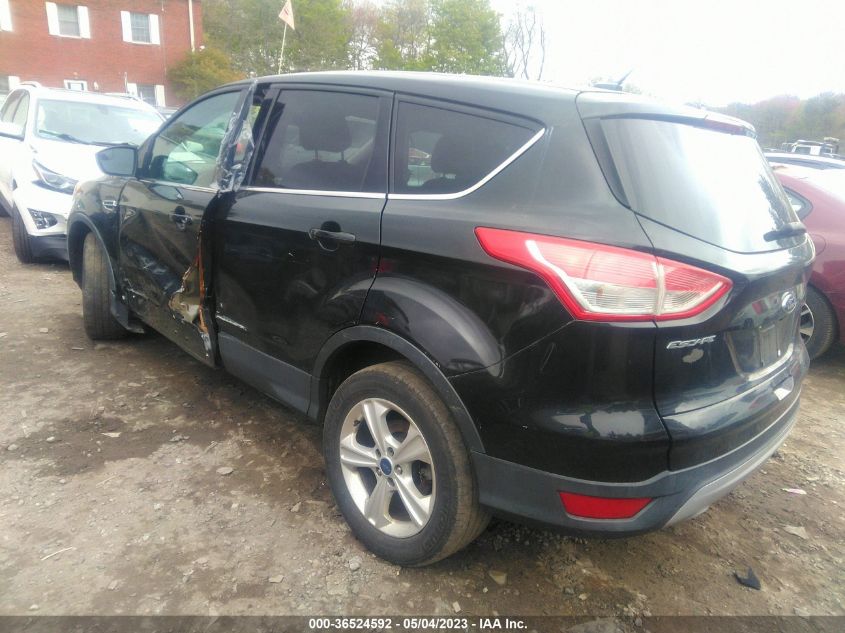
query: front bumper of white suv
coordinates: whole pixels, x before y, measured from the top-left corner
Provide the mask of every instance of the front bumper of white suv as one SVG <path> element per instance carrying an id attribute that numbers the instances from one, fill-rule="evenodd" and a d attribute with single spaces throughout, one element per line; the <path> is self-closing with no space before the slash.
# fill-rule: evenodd
<path id="1" fill-rule="evenodd" d="M 67 220 L 72 204 L 72 194 L 49 189 L 33 182 L 23 182 L 13 193 L 15 207 L 19 212 L 30 241 L 33 256 L 40 258 L 57 258 L 67 260 Z"/>

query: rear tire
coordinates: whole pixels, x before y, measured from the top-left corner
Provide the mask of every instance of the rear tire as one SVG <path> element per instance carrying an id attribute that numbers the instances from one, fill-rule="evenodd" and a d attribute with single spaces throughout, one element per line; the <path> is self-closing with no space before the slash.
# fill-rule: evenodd
<path id="1" fill-rule="evenodd" d="M 83 248 L 82 284 L 83 302 L 83 318 L 84 326 L 87 336 L 93 340 L 112 340 L 124 338 L 127 334 L 127 330 L 112 316 L 110 309 L 110 297 L 109 270 L 105 252 L 94 233 L 88 233 L 85 237 Z"/>
<path id="2" fill-rule="evenodd" d="M 365 368 L 349 377 L 335 392 L 329 405 L 324 426 L 323 447 L 329 482 L 339 507 L 354 534 L 367 548 L 388 561 L 402 566 L 421 566 L 433 563 L 458 551 L 475 539 L 487 527 L 490 516 L 478 503 L 478 492 L 467 449 L 448 409 L 425 378 L 406 362 L 389 362 Z M 382 423 L 385 430 L 379 439 L 369 431 Z"/>
<path id="3" fill-rule="evenodd" d="M 16 255 L 21 263 L 28 264 L 35 262 L 36 260 L 33 254 L 31 240 L 19 211 L 13 207 L 11 212 L 12 218 L 12 230 L 13 244 Z"/>
<path id="4" fill-rule="evenodd" d="M 836 338 L 838 328 L 835 313 L 825 297 L 818 290 L 808 286 L 804 311 L 801 318 L 801 326 L 802 334 L 810 359 L 814 360 L 824 354 L 831 346 Z"/>

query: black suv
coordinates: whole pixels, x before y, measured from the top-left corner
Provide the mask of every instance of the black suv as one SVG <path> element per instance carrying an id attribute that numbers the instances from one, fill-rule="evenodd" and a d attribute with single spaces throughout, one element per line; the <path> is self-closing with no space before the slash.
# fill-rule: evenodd
<path id="1" fill-rule="evenodd" d="M 117 338 L 148 324 L 206 364 L 219 366 L 324 425 L 324 452 L 331 489 L 352 530 L 373 552 L 402 565 L 422 565 L 445 557 L 475 539 L 494 512 L 585 534 L 633 535 L 697 515 L 755 470 L 783 441 L 794 422 L 808 358 L 797 328 L 813 249 L 746 123 L 697 110 L 669 108 L 620 93 L 568 90 L 507 80 L 405 73 L 317 73 L 264 78 L 220 87 L 182 109 L 141 146 L 104 149 L 97 158 L 107 177 L 78 186 L 69 223 L 69 261 L 83 292 L 84 328 L 93 339 Z"/>

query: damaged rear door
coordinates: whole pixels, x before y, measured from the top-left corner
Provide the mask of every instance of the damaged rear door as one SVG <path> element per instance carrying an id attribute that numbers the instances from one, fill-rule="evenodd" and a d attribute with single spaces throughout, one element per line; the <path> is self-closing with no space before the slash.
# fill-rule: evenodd
<path id="1" fill-rule="evenodd" d="M 216 92 L 194 103 L 174 118 L 146 143 L 138 178 L 130 180 L 124 188 L 120 201 L 119 272 L 122 288 L 130 309 L 144 321 L 206 364 L 214 365 L 216 354 L 213 322 L 205 302 L 209 290 L 207 233 L 211 230 L 211 220 L 224 192 L 236 186 L 252 151 L 251 127 L 243 124 L 251 112 L 255 88 L 253 84 Z"/>

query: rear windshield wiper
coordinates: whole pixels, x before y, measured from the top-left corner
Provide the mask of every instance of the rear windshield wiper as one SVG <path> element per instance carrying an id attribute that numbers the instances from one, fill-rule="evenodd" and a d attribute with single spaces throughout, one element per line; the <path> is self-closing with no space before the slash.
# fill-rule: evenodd
<path id="1" fill-rule="evenodd" d="M 767 241 L 774 241 L 786 238 L 793 237 L 805 234 L 807 231 L 805 225 L 800 222 L 789 222 L 779 229 L 767 232 L 763 237 Z"/>

